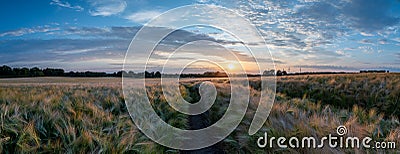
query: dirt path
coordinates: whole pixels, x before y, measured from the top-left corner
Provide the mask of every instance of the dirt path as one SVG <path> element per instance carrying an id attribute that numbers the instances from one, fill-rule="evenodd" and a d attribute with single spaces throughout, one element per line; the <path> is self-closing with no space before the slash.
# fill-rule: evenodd
<path id="1" fill-rule="evenodd" d="M 209 111 L 207 111 L 203 113 L 198 115 L 189 116 L 189 130 L 195 130 L 205 128 L 211 125 L 210 116 L 210 115 Z M 181 152 L 179 153 L 188 154 L 219 154 L 224 153 L 220 146 L 220 143 L 218 143 L 212 146 L 196 150 L 179 151 Z M 199 84 L 196 85 L 189 88 L 189 94 L 192 99 L 193 100 L 189 103 L 195 103 L 199 101 L 200 99 L 199 88 Z M 204 137 L 208 137 L 207 134 L 204 134 Z"/>

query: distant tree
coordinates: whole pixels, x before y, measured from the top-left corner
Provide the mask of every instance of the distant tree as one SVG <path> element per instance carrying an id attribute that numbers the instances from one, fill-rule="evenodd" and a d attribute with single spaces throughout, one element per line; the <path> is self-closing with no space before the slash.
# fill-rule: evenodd
<path id="1" fill-rule="evenodd" d="M 118 71 L 116 74 L 117 77 L 122 77 L 123 76 L 123 72 L 122 71 Z"/>
<path id="2" fill-rule="evenodd" d="M 148 78 L 154 78 L 155 77 L 155 73 L 153 72 L 151 72 L 145 71 L 145 77 Z"/>
<path id="3" fill-rule="evenodd" d="M 271 76 L 275 75 L 275 70 L 271 69 L 272 70 L 267 71 L 269 70 L 265 70 L 263 73 L 264 76 Z"/>
<path id="4" fill-rule="evenodd" d="M 127 72 L 122 70 L 117 72 L 110 73 L 102 72 L 93 72 L 89 71 L 83 72 L 76 72 L 72 71 L 66 72 L 62 69 L 50 68 L 41 69 L 37 67 L 29 68 L 12 68 L 8 66 L 4 65 L 0 67 L 0 77 L 30 77 L 51 76 L 57 76 L 78 77 L 120 77 L 124 76 L 129 77 L 136 77 L 143 76 L 143 75 L 147 78 L 159 78 L 162 76 L 161 72 L 157 71 L 158 72 L 152 72 L 144 71 L 146 72 L 135 73 L 132 71 Z M 203 77 L 203 75 L 201 74 L 183 74 L 188 76 L 192 75 L 198 77 Z M 212 75 L 220 75 L 224 73 L 215 72 L 211 72 Z"/>
<path id="5" fill-rule="evenodd" d="M 13 73 L 13 76 L 22 76 L 21 73 L 21 69 L 19 68 L 14 68 L 12 69 Z"/>
<path id="6" fill-rule="evenodd" d="M 276 72 L 276 76 L 282 76 L 283 75 L 281 70 L 279 70 Z"/>
<path id="7" fill-rule="evenodd" d="M 158 71 L 156 72 L 154 77 L 157 78 L 161 78 L 161 73 Z"/>
<path id="8" fill-rule="evenodd" d="M 28 77 L 29 75 L 29 69 L 25 67 L 20 70 L 20 75 L 24 77 Z"/>
<path id="9" fill-rule="evenodd" d="M 83 77 L 106 77 L 107 75 L 107 73 L 105 72 L 93 72 L 87 71 L 83 73 Z"/>
<path id="10" fill-rule="evenodd" d="M 117 73 L 117 77 L 127 76 L 129 74 L 125 71 L 118 71 Z"/>
<path id="11" fill-rule="evenodd" d="M 74 77 L 75 73 L 72 71 L 69 72 L 64 75 L 71 77 Z"/>
<path id="12" fill-rule="evenodd" d="M 51 68 L 47 68 L 43 70 L 44 75 L 47 76 L 64 76 L 64 70 L 62 69 L 55 69 Z"/>
<path id="13" fill-rule="evenodd" d="M 9 76 L 13 75 L 13 71 L 11 67 L 4 65 L 1 67 L 0 68 L 0 76 Z"/>
<path id="14" fill-rule="evenodd" d="M 29 72 L 30 72 L 30 76 L 34 77 L 43 76 L 44 76 L 44 74 L 42 70 L 37 67 L 33 67 L 35 68 L 31 68 Z"/>
<path id="15" fill-rule="evenodd" d="M 132 71 L 129 71 L 128 74 L 129 77 L 134 77 L 135 75 L 136 74 Z"/>

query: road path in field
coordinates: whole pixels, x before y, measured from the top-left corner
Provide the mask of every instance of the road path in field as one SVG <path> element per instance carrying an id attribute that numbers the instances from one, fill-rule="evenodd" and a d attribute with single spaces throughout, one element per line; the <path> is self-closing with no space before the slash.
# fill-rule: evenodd
<path id="1" fill-rule="evenodd" d="M 196 130 L 200 129 L 205 128 L 211 125 L 210 116 L 209 110 L 199 115 L 191 115 L 188 120 L 189 122 L 189 129 L 192 130 Z M 212 145 L 212 146 L 196 150 L 180 151 L 181 153 L 186 154 L 218 154 L 225 153 L 221 149 L 219 145 L 219 143 Z M 195 103 L 199 101 L 200 100 L 199 87 L 200 83 L 196 85 L 189 88 L 189 94 L 192 99 L 193 100 L 189 103 Z M 205 134 L 204 135 L 204 140 L 208 137 L 212 137 Z"/>

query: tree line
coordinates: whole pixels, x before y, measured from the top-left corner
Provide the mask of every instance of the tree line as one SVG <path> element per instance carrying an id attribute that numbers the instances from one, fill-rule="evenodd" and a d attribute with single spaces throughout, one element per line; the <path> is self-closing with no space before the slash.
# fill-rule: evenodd
<path id="1" fill-rule="evenodd" d="M 2 65 L 4 66 L 0 66 L 0 78 L 26 77 L 43 77 L 47 76 L 52 77 L 50 76 L 69 77 L 123 77 L 121 76 L 130 77 L 138 77 L 140 78 L 144 76 L 146 78 L 159 78 L 163 75 L 166 77 L 173 77 L 178 76 L 184 78 L 210 77 L 227 77 L 228 75 L 224 72 L 218 72 L 220 71 L 212 72 L 207 72 L 195 74 L 196 73 L 182 74 L 162 74 L 158 71 L 154 72 L 149 72 L 147 71 L 139 73 L 135 73 L 132 71 L 127 72 L 125 71 L 120 71 L 111 73 L 101 72 L 95 72 L 87 71 L 83 72 L 73 71 L 65 72 L 64 69 L 53 68 L 49 68 L 41 69 L 37 67 L 29 68 L 24 67 L 22 68 L 12 68 L 6 65 Z M 276 70 L 278 71 L 272 70 L 265 70 L 262 75 L 265 76 L 276 76 L 297 75 L 301 75 L 324 74 L 344 74 L 350 72 L 313 72 L 291 73 L 287 73 L 286 71 Z M 390 72 L 385 70 L 380 71 L 374 70 L 363 70 L 359 73 L 384 72 Z M 257 74 L 246 74 L 242 76 L 248 75 L 248 77 L 261 76 Z"/>
<path id="2" fill-rule="evenodd" d="M 8 66 L 4 65 L 0 67 L 0 77 L 2 78 L 23 77 L 42 77 L 49 76 L 70 77 L 121 77 L 123 73 L 127 73 L 123 71 L 113 72 L 115 73 L 97 72 L 93 72 L 89 71 L 83 72 L 76 72 L 72 71 L 66 72 L 62 69 L 53 68 L 49 68 L 41 69 L 37 67 L 29 68 L 24 67 L 22 68 L 12 68 Z M 130 72 L 128 73 L 132 73 L 134 72 Z"/>
<path id="3" fill-rule="evenodd" d="M 6 78 L 27 77 L 46 77 L 46 76 L 50 77 L 54 76 L 55 77 L 120 77 L 124 76 L 129 77 L 140 77 L 144 76 L 147 78 L 161 78 L 161 73 L 158 71 L 154 72 L 150 72 L 146 71 L 141 73 L 135 73 L 132 71 L 120 71 L 111 73 L 101 72 L 94 72 L 90 71 L 80 72 L 76 71 L 76 72 L 72 71 L 66 72 L 64 69 L 50 68 L 41 69 L 37 67 L 29 68 L 24 67 L 22 68 L 12 68 L 6 65 L 2 65 L 4 66 L 0 66 L 0 78 Z"/>
<path id="4" fill-rule="evenodd" d="M 78 72 L 70 71 L 66 73 L 64 69 L 50 68 L 41 69 L 37 67 L 29 68 L 24 67 L 22 68 L 12 68 L 6 65 L 2 65 L 4 66 L 0 66 L 0 78 L 4 78 L 27 77 L 44 77 L 48 76 L 50 77 L 54 76 L 63 77 L 123 77 L 121 76 L 130 77 L 136 77 L 140 78 L 144 76 L 146 78 L 161 78 L 162 75 L 159 71 L 153 72 L 146 71 L 139 73 L 135 73 L 132 71 L 120 71 L 112 73 L 100 72 L 94 72 L 88 71 L 82 72 Z M 166 77 L 172 77 L 179 76 L 184 78 L 197 77 L 227 77 L 227 73 L 218 71 L 216 72 L 205 72 L 201 74 L 163 74 Z"/>

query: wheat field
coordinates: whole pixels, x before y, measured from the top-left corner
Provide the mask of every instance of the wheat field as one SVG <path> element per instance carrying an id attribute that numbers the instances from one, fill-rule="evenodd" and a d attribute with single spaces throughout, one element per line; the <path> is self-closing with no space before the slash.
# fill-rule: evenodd
<path id="1" fill-rule="evenodd" d="M 155 143 L 146 137 L 133 123 L 126 108 L 122 91 L 121 78 L 79 78 L 45 77 L 43 78 L 26 78 L 0 79 L 0 153 L 124 153 L 182 153 L 183 151 L 168 148 Z M 382 74 L 315 75 L 287 76 L 277 78 L 277 90 L 275 102 L 267 121 L 259 132 L 252 136 L 246 134 L 257 106 L 256 100 L 260 97 L 260 81 L 256 79 L 250 79 L 251 100 L 245 118 L 232 134 L 215 146 L 219 150 L 228 153 L 321 153 L 388 152 L 395 153 L 400 152 L 398 148 L 384 151 L 372 149 L 335 149 L 327 147 L 320 149 L 309 149 L 305 148 L 291 149 L 270 148 L 264 149 L 257 148 L 256 139 L 265 132 L 278 136 L 313 136 L 319 138 L 328 134 L 335 134 L 337 125 L 345 125 L 349 130 L 348 135 L 360 137 L 370 136 L 377 141 L 393 141 L 400 145 L 400 124 L 398 119 L 400 114 L 400 74 L 390 73 Z M 169 124 L 179 128 L 191 128 L 189 117 L 172 109 L 161 94 L 161 89 L 156 85 L 148 85 L 148 94 L 153 107 L 161 118 Z M 211 107 L 206 117 L 211 123 L 215 122 L 224 114 L 230 100 L 230 83 L 225 79 L 211 79 L 218 91 L 215 104 Z M 189 101 L 195 101 L 200 99 L 196 88 L 202 82 L 193 80 L 184 82 L 180 88 L 183 97 Z"/>

